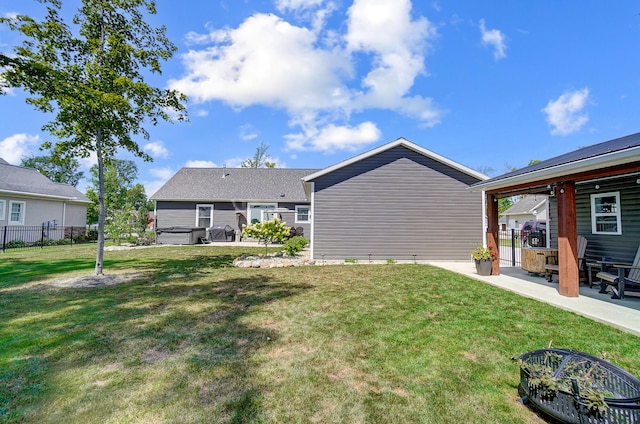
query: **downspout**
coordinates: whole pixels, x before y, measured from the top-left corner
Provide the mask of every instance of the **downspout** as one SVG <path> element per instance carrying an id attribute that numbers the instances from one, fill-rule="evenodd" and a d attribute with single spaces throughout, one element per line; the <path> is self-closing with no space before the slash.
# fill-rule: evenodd
<path id="1" fill-rule="evenodd" d="M 65 227 L 66 225 L 66 211 L 67 201 L 63 201 L 62 219 L 62 227 Z"/>
<path id="2" fill-rule="evenodd" d="M 484 189 L 481 193 L 482 202 L 481 225 L 481 238 L 483 246 L 485 249 L 487 246 L 487 240 L 486 235 L 488 224 L 487 219 L 486 206 L 486 197 Z"/>
<path id="3" fill-rule="evenodd" d="M 315 200 L 314 202 L 315 196 L 315 182 L 311 182 L 311 200 L 310 211 L 311 215 L 310 234 L 310 259 L 314 260 L 314 254 L 315 234 L 314 236 L 315 228 Z"/>

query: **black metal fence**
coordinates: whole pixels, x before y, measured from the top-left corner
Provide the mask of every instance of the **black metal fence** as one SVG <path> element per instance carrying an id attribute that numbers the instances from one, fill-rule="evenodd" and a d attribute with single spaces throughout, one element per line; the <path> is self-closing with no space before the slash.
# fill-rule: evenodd
<path id="1" fill-rule="evenodd" d="M 538 247 L 546 247 L 546 235 L 545 231 L 534 231 L 530 232 L 521 230 L 511 229 L 499 230 L 500 266 L 521 266 L 521 248 Z"/>
<path id="2" fill-rule="evenodd" d="M 50 224 L 44 224 L 40 226 L 0 226 L 0 249 L 3 252 L 10 249 L 18 249 L 41 248 L 48 246 L 67 245 L 71 245 L 90 242 L 95 242 L 97 239 L 97 230 L 86 226 L 58 226 Z"/>

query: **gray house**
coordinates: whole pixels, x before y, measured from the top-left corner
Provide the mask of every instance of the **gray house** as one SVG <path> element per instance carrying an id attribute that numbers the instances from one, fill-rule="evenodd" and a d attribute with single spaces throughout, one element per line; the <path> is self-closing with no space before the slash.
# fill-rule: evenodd
<path id="1" fill-rule="evenodd" d="M 197 241 L 196 237 L 182 236 L 178 231 L 197 229 L 210 235 L 212 229 L 230 227 L 237 232 L 241 231 L 242 224 L 260 222 L 277 217 L 286 222 L 289 226 L 297 228 L 308 238 L 310 231 L 310 201 L 305 193 L 301 181 L 303 177 L 318 170 L 312 169 L 264 168 L 224 168 L 182 168 L 150 198 L 155 204 L 155 220 L 160 242 L 189 244 Z"/>
<path id="2" fill-rule="evenodd" d="M 632 262 L 640 244 L 640 132 L 572 151 L 476 184 L 470 190 L 485 191 L 488 215 L 487 244 L 495 247 L 498 243 L 498 222 L 497 199 L 525 193 L 549 196 L 549 212 L 547 229 L 550 240 L 550 247 L 558 250 L 560 295 L 579 296 L 579 274 L 577 254 L 577 235 L 587 238 L 586 256 L 594 258 L 609 257 L 620 262 Z M 500 273 L 500 261 L 493 261 L 493 275 Z"/>
<path id="3" fill-rule="evenodd" d="M 482 242 L 482 219 L 483 203 L 481 194 L 469 192 L 468 187 L 486 179 L 484 175 L 423 148 L 403 138 L 389 143 L 304 177 L 307 196 L 311 198 L 311 254 L 314 259 L 337 259 L 352 258 L 360 260 L 426 260 L 468 260 L 473 244 Z"/>
<path id="4" fill-rule="evenodd" d="M 0 158 L 0 226 L 38 226 L 45 225 L 66 227 L 75 226 L 84 228 L 86 224 L 87 205 L 92 202 L 72 185 L 55 183 L 34 169 L 11 165 Z"/>

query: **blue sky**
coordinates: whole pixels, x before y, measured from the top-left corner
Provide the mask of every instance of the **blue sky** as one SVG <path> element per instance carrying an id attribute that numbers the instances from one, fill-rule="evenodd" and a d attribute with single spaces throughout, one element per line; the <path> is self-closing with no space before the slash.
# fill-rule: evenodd
<path id="1" fill-rule="evenodd" d="M 402 136 L 436 153 L 476 170 L 494 169 L 493 176 L 503 173 L 507 167 L 524 167 L 532 159 L 544 159 L 585 146 L 640 131 L 640 5 L 637 1 L 525 1 L 293 0 L 157 0 L 158 13 L 149 20 L 155 25 L 166 24 L 168 35 L 180 50 L 163 67 L 163 75 L 147 79 L 153 85 L 175 88 L 187 94 L 190 122 L 150 126 L 151 139 L 138 142 L 155 159 L 151 164 L 137 160 L 140 181 L 150 195 L 183 166 L 238 166 L 263 142 L 270 145 L 268 153 L 280 168 L 323 168 Z M 39 128 L 53 116 L 33 111 L 18 89 L 0 97 L 0 157 L 17 165 L 23 155 L 38 154 L 38 145 L 51 137 Z M 2 0 L 0 14 L 38 14 L 42 7 L 36 0 Z M 0 49 L 7 53 L 18 40 L 4 28 L 0 30 Z M 76 10 L 78 0 L 62 0 L 66 11 Z M 122 153 L 119 158 L 131 159 L 130 154 Z"/>

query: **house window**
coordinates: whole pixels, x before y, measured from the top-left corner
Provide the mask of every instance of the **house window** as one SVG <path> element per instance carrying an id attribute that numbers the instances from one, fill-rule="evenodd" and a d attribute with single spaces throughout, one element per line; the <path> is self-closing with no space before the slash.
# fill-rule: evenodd
<path id="1" fill-rule="evenodd" d="M 592 234 L 622 234 L 621 221 L 620 192 L 611 192 L 607 193 L 591 194 L 591 207 L 592 229 Z"/>
<path id="2" fill-rule="evenodd" d="M 24 225 L 25 215 L 25 202 L 11 201 L 9 203 L 9 214 L 8 225 Z"/>
<path id="3" fill-rule="evenodd" d="M 310 221 L 310 206 L 304 205 L 297 205 L 295 208 L 296 213 L 295 214 L 295 223 L 309 223 Z"/>
<path id="4" fill-rule="evenodd" d="M 265 204 L 250 203 L 248 206 L 248 218 L 249 224 L 253 224 L 269 220 L 270 215 L 269 211 L 277 208 L 277 204 Z"/>
<path id="5" fill-rule="evenodd" d="M 213 226 L 213 205 L 204 205 L 198 204 L 200 205 L 196 205 L 196 227 L 205 228 Z"/>
<path id="6" fill-rule="evenodd" d="M 0 200 L 0 220 L 4 220 L 5 218 L 5 209 L 6 201 L 4 200 Z"/>

